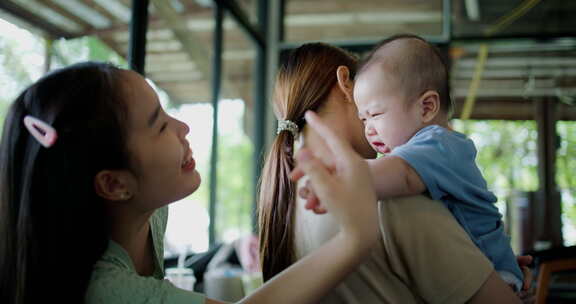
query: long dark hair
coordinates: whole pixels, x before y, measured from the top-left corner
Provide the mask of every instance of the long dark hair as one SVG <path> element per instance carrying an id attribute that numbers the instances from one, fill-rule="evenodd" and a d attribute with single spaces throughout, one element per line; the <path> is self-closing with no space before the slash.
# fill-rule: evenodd
<path id="1" fill-rule="evenodd" d="M 83 303 L 93 266 L 107 247 L 109 237 L 108 224 L 104 202 L 94 191 L 94 176 L 103 169 L 125 169 L 128 165 L 126 142 L 126 106 L 122 101 L 123 93 L 120 69 L 105 63 L 87 62 L 74 65 L 49 73 L 23 91 L 12 104 L 5 120 L 0 148 L 0 299 L 5 303 L 36 303 L 56 301 L 62 303 Z M 33 138 L 23 124 L 23 119 L 28 114 L 45 121 L 57 130 L 58 138 L 52 147 L 44 148 Z"/>
<path id="2" fill-rule="evenodd" d="M 264 281 L 268 280 L 289 266 L 295 261 L 293 216 L 295 208 L 296 184 L 289 179 L 289 174 L 294 167 L 293 154 L 294 136 L 289 132 L 281 132 L 274 140 L 264 166 L 259 187 L 259 202 L 260 257 Z M 347 66 L 352 78 L 356 71 L 357 58 L 344 50 L 324 43 L 305 44 L 290 52 L 280 66 L 276 81 L 274 96 L 274 106 L 276 117 L 280 120 L 290 120 L 296 123 L 302 131 L 304 123 L 303 117 L 306 110 L 318 110 L 327 99 L 333 86 L 337 84 L 337 76 L 336 71 L 339 66 Z"/>

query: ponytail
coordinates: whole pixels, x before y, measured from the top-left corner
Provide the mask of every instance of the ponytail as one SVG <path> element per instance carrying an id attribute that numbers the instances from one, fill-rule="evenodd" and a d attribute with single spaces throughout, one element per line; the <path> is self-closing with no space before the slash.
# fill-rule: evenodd
<path id="1" fill-rule="evenodd" d="M 292 132 L 282 131 L 274 140 L 264 166 L 259 186 L 259 203 L 260 257 L 264 281 L 268 280 L 295 262 L 296 258 L 294 242 L 294 216 L 296 208 L 296 199 L 297 185 L 289 179 L 289 175 L 294 166 L 293 151 L 295 138 Z M 332 89 L 337 83 L 336 72 L 339 66 L 347 66 L 353 76 L 355 74 L 357 60 L 354 56 L 339 48 L 322 43 L 310 43 L 293 50 L 283 60 L 278 73 L 274 93 L 274 106 L 276 117 L 282 121 L 289 120 L 297 124 L 298 128 L 302 130 L 304 113 L 308 110 L 318 110 L 327 99 Z"/>
<path id="2" fill-rule="evenodd" d="M 260 254 L 264 281 L 268 280 L 292 264 L 295 260 L 295 252 L 293 244 L 294 230 L 294 216 L 296 192 L 296 183 L 290 180 L 289 175 L 294 167 L 293 152 L 294 139 L 292 133 L 283 131 L 275 139 L 266 160 L 260 182 L 259 204 L 259 227 L 261 227 L 260 244 Z"/>

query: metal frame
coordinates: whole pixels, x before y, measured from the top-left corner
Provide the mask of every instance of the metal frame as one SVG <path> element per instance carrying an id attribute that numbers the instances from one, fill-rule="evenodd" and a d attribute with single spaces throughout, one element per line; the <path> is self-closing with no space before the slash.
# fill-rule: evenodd
<path id="1" fill-rule="evenodd" d="M 128 55 L 129 68 L 145 76 L 146 39 L 146 36 L 148 24 L 148 14 L 149 0 L 132 0 L 132 12 L 130 24 L 130 35 Z"/>
<path id="2" fill-rule="evenodd" d="M 247 16 L 234 0 L 214 0 L 215 3 L 223 7 L 233 18 L 239 25 L 256 44 L 264 49 L 266 43 L 264 34 L 260 26 L 254 26 L 249 20 Z M 258 4 L 258 10 L 260 11 L 260 6 L 267 5 L 264 1 L 259 0 Z M 258 15 L 260 19 L 260 12 Z"/>
<path id="3" fill-rule="evenodd" d="M 254 109 L 255 115 L 254 133 L 253 178 L 252 196 L 254 203 L 252 207 L 252 226 L 256 231 L 256 211 L 257 183 L 260 177 L 262 165 L 262 156 L 265 152 L 267 128 L 267 89 L 268 85 L 266 69 L 267 63 L 267 49 L 266 36 L 268 25 L 268 0 L 258 0 L 257 12 L 258 20 L 257 26 L 253 25 L 246 15 L 234 1 L 226 0 L 214 0 L 216 13 L 216 19 L 214 56 L 220 59 L 214 59 L 213 84 L 214 98 L 213 102 L 214 120 L 214 128 L 217 128 L 218 103 L 221 80 L 221 66 L 222 44 L 223 37 L 222 32 L 223 11 L 227 11 L 253 42 L 257 51 L 257 55 L 254 67 L 255 71 L 255 85 L 254 89 L 255 103 Z M 211 247 L 215 245 L 217 241 L 215 226 L 216 221 L 217 181 L 217 129 L 213 129 L 210 182 L 210 211 L 209 242 Z"/>
<path id="4" fill-rule="evenodd" d="M 220 3 L 216 3 L 214 7 L 214 15 L 215 21 L 213 45 L 214 48 L 212 62 L 213 66 L 212 77 L 212 99 L 213 115 L 212 138 L 212 146 L 210 168 L 209 217 L 210 217 L 209 232 L 209 244 L 211 248 L 215 245 L 217 240 L 216 231 L 216 220 L 217 210 L 216 206 L 217 200 L 217 174 L 218 152 L 218 127 L 219 103 L 221 88 L 222 61 L 223 47 L 223 24 L 224 14 L 223 9 Z"/>
<path id="5" fill-rule="evenodd" d="M 252 194 L 253 198 L 252 213 L 252 223 L 253 231 L 257 231 L 257 206 L 256 202 L 258 197 L 257 189 L 261 174 L 261 170 L 263 163 L 263 155 L 265 154 L 267 126 L 267 117 L 266 113 L 267 105 L 267 72 L 266 68 L 267 62 L 267 43 L 263 42 L 255 45 L 257 52 L 254 68 L 255 81 L 254 92 L 254 134 L 253 177 Z M 257 12 L 258 24 L 257 28 L 262 37 L 266 37 L 268 25 L 268 0 L 258 0 Z"/>

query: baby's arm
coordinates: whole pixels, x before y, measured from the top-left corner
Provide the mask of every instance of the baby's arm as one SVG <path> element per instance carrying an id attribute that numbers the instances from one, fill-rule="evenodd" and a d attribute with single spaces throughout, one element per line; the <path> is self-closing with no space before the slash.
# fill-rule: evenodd
<path id="1" fill-rule="evenodd" d="M 426 186 L 416 171 L 404 160 L 397 156 L 386 156 L 376 159 L 367 161 L 371 170 L 374 185 L 378 199 L 385 199 L 395 197 L 421 194 L 426 191 Z"/>
<path id="2" fill-rule="evenodd" d="M 366 160 L 371 172 L 373 184 L 376 191 L 377 198 L 380 200 L 395 197 L 416 195 L 424 193 L 427 189 L 424 183 L 418 174 L 406 161 L 399 157 L 395 156 L 386 156 L 378 159 L 370 160 Z M 318 199 L 312 187 L 308 183 L 302 187 L 298 193 L 300 197 L 306 200 L 305 208 L 313 211 L 317 214 L 323 214 L 327 212 Z"/>

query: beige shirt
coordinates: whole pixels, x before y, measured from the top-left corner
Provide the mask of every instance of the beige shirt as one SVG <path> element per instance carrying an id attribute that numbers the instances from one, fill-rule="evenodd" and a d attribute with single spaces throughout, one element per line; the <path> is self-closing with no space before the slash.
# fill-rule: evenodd
<path id="1" fill-rule="evenodd" d="M 464 303 L 475 294 L 493 271 L 493 267 L 489 261 L 474 244 L 443 204 L 423 196 L 416 196 L 379 202 L 381 241 L 365 262 L 320 303 L 332 303 L 363 304 L 378 303 Z M 338 224 L 329 214 L 317 215 L 304 209 L 304 201 L 298 198 L 295 218 L 296 224 L 295 241 L 297 258 L 301 258 L 331 238 L 337 231 Z"/>

